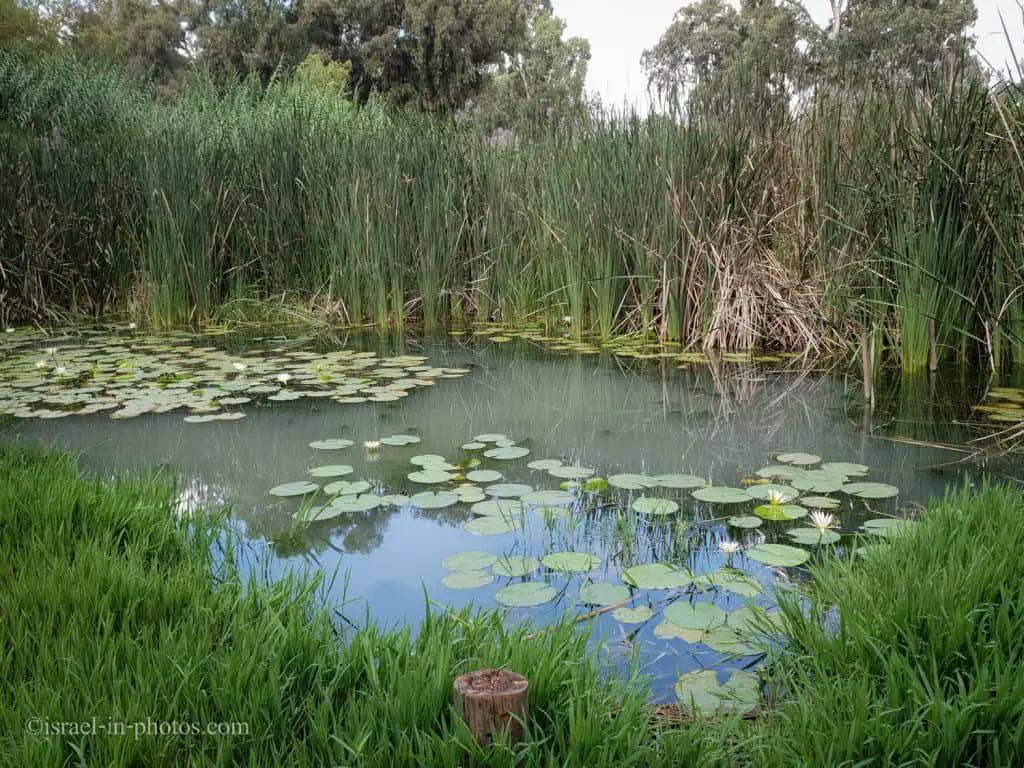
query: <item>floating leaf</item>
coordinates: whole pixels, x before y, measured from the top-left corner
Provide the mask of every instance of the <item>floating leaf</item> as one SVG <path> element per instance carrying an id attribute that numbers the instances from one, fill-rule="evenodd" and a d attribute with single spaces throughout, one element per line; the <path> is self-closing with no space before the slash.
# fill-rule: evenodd
<path id="1" fill-rule="evenodd" d="M 534 557 L 522 556 L 500 556 L 493 565 L 492 571 L 497 575 L 513 578 L 523 577 L 533 573 L 540 567 L 540 561 Z"/>
<path id="2" fill-rule="evenodd" d="M 481 570 L 492 566 L 499 558 L 493 553 L 480 550 L 469 550 L 460 552 L 449 556 L 442 561 L 442 566 L 447 569 L 452 570 Z"/>
<path id="3" fill-rule="evenodd" d="M 633 510 L 640 514 L 659 516 L 663 516 L 676 513 L 679 509 L 679 504 L 673 500 L 644 497 L 639 497 L 633 502 L 631 506 Z"/>
<path id="4" fill-rule="evenodd" d="M 795 488 L 789 486 L 774 484 L 758 484 L 745 489 L 745 493 L 751 498 L 757 500 L 768 500 L 774 496 L 778 503 L 786 503 L 795 499 L 800 495 Z"/>
<path id="5" fill-rule="evenodd" d="M 479 570 L 457 570 L 448 574 L 442 578 L 442 584 L 447 587 L 454 589 L 475 589 L 490 584 L 493 580 L 493 576 L 485 571 Z"/>
<path id="6" fill-rule="evenodd" d="M 608 477 L 607 481 L 609 485 L 622 489 L 631 490 L 639 490 L 657 486 L 657 481 L 653 478 L 637 474 L 615 474 Z"/>
<path id="7" fill-rule="evenodd" d="M 303 495 L 313 493 L 320 489 L 318 485 L 311 482 L 301 481 L 297 481 L 275 486 L 268 492 L 272 495 L 280 497 L 290 497 Z"/>
<path id="8" fill-rule="evenodd" d="M 622 585 L 600 582 L 596 582 L 580 587 L 579 600 L 587 605 L 607 606 L 622 602 L 628 599 L 630 595 L 628 588 Z"/>
<path id="9" fill-rule="evenodd" d="M 474 470 L 466 474 L 466 479 L 472 482 L 489 483 L 497 481 L 502 478 L 502 473 L 494 470 Z"/>
<path id="10" fill-rule="evenodd" d="M 718 652 L 731 655 L 755 655 L 763 652 L 758 648 L 745 642 L 743 637 L 734 630 L 726 626 L 721 626 L 707 633 L 702 641 L 704 645 Z"/>
<path id="11" fill-rule="evenodd" d="M 666 564 L 657 563 L 634 566 L 625 570 L 621 574 L 621 578 L 628 584 L 639 589 L 650 590 L 680 588 L 688 586 L 692 583 L 692 576 L 688 571 L 676 569 Z"/>
<path id="12" fill-rule="evenodd" d="M 770 612 L 759 606 L 745 606 L 727 614 L 727 624 L 737 632 L 748 634 L 757 633 L 759 625 L 766 622 L 771 626 L 777 628 L 781 627 L 782 619 L 782 614 L 777 611 Z"/>
<path id="13" fill-rule="evenodd" d="M 810 527 L 793 528 L 787 531 L 785 534 L 799 544 L 812 545 L 823 545 L 834 544 L 840 541 L 840 534 L 831 530 L 826 530 Z"/>
<path id="14" fill-rule="evenodd" d="M 452 491 L 459 497 L 461 503 L 472 504 L 486 500 L 486 497 L 482 490 L 474 486 L 459 486 Z"/>
<path id="15" fill-rule="evenodd" d="M 402 494 L 392 494 L 379 497 L 381 505 L 403 506 L 410 503 L 410 497 Z"/>
<path id="16" fill-rule="evenodd" d="M 410 459 L 410 463 L 418 466 L 425 467 L 432 465 L 443 464 L 447 464 L 445 457 L 435 454 L 416 455 Z"/>
<path id="17" fill-rule="evenodd" d="M 834 509 L 840 507 L 840 501 L 831 497 L 823 496 L 807 496 L 799 499 L 799 501 L 802 506 L 814 509 Z"/>
<path id="18" fill-rule="evenodd" d="M 492 516 L 499 516 L 520 515 L 524 509 L 520 501 L 504 499 L 498 499 L 479 502 L 472 505 L 471 510 L 475 515 Z"/>
<path id="19" fill-rule="evenodd" d="M 562 461 L 555 459 L 542 459 L 532 461 L 527 464 L 527 467 L 534 470 L 542 470 L 547 471 L 562 466 Z"/>
<path id="20" fill-rule="evenodd" d="M 763 522 L 761 518 L 754 516 L 747 515 L 745 516 L 740 516 L 730 517 L 727 522 L 730 526 L 747 529 L 753 529 L 761 526 Z"/>
<path id="21" fill-rule="evenodd" d="M 692 475 L 680 474 L 664 474 L 655 476 L 652 479 L 661 487 L 677 489 L 689 489 L 700 488 L 707 485 L 706 479 Z"/>
<path id="22" fill-rule="evenodd" d="M 791 481 L 800 476 L 806 471 L 801 468 L 790 466 L 776 465 L 772 465 L 767 467 L 757 470 L 756 474 L 761 477 L 787 480 Z"/>
<path id="23" fill-rule="evenodd" d="M 363 494 L 359 495 L 351 495 L 339 496 L 333 499 L 330 506 L 347 513 L 356 512 L 363 512 L 371 510 L 380 505 L 380 497 L 373 494 Z"/>
<path id="24" fill-rule="evenodd" d="M 626 606 L 622 606 L 611 611 L 611 616 L 617 621 L 624 624 L 638 624 L 643 623 L 649 620 L 653 617 L 653 610 L 648 606 L 643 606 L 632 608 Z"/>
<path id="25" fill-rule="evenodd" d="M 766 544 L 757 545 L 745 551 L 747 558 L 772 566 L 798 566 L 810 559 L 810 554 L 805 550 L 782 544 Z"/>
<path id="26" fill-rule="evenodd" d="M 536 582 L 527 582 L 510 585 L 499 590 L 494 597 L 499 604 L 509 607 L 530 607 L 540 605 L 553 599 L 557 593 L 555 589 L 548 585 Z"/>
<path id="27" fill-rule="evenodd" d="M 452 505 L 458 503 L 459 498 L 456 494 L 445 491 L 440 492 L 424 492 L 418 493 L 410 497 L 409 503 L 413 506 L 422 509 L 433 509 L 444 508 Z"/>
<path id="28" fill-rule="evenodd" d="M 866 499 L 881 499 L 890 498 L 896 496 L 899 492 L 898 488 L 889 484 L 868 482 L 861 482 L 844 485 L 841 490 L 847 494 Z"/>
<path id="29" fill-rule="evenodd" d="M 731 569 L 719 569 L 708 574 L 703 577 L 709 584 L 744 597 L 755 597 L 763 591 L 761 584 L 751 576 L 742 572 Z"/>
<path id="30" fill-rule="evenodd" d="M 588 478 L 595 474 L 595 470 L 589 468 L 573 466 L 560 466 L 549 470 L 550 475 L 561 479 L 574 480 L 580 480 Z"/>
<path id="31" fill-rule="evenodd" d="M 819 470 L 814 470 L 792 480 L 793 486 L 803 492 L 826 493 L 832 493 L 841 490 L 846 480 L 846 476 Z"/>
<path id="32" fill-rule="evenodd" d="M 776 457 L 778 461 L 784 464 L 788 464 L 798 466 L 806 466 L 816 464 L 821 461 L 821 457 L 813 454 L 803 453 L 795 452 L 797 453 L 787 453 L 781 454 Z"/>
<path id="33" fill-rule="evenodd" d="M 520 527 L 519 519 L 507 516 L 497 515 L 485 515 L 466 522 L 463 528 L 466 532 L 479 535 L 498 535 L 513 532 Z"/>
<path id="34" fill-rule="evenodd" d="M 601 561 L 599 557 L 590 553 L 580 552 L 557 552 L 548 554 L 541 558 L 541 562 L 549 569 L 564 572 L 589 572 L 598 566 Z"/>
<path id="35" fill-rule="evenodd" d="M 504 498 L 518 497 L 523 495 L 532 491 L 532 486 L 524 484 L 508 483 L 501 483 L 488 486 L 483 490 L 487 495 L 495 497 Z"/>
<path id="36" fill-rule="evenodd" d="M 654 636 L 658 639 L 666 640 L 681 639 L 688 643 L 695 644 L 702 642 L 705 634 L 704 630 L 686 628 L 676 625 L 669 620 L 664 620 L 654 627 L 653 632 Z"/>
<path id="37" fill-rule="evenodd" d="M 551 507 L 555 507 L 571 505 L 575 502 L 575 498 L 572 494 L 565 491 L 557 490 L 539 490 L 523 494 L 520 499 L 523 504 Z"/>
<path id="38" fill-rule="evenodd" d="M 869 467 L 863 464 L 844 462 L 831 462 L 820 465 L 822 470 L 833 472 L 849 477 L 860 476 L 866 475 L 869 471 Z"/>
<path id="39" fill-rule="evenodd" d="M 483 456 L 497 460 L 512 460 L 524 457 L 530 453 L 530 449 L 520 446 L 513 446 L 509 447 L 497 447 L 485 451 Z"/>
<path id="40" fill-rule="evenodd" d="M 737 503 L 749 502 L 751 498 L 744 489 L 731 487 L 719 486 L 711 486 L 696 490 L 692 494 L 697 500 L 712 503 L 734 504 Z"/>
<path id="41" fill-rule="evenodd" d="M 710 715 L 718 711 L 729 712 L 748 712 L 756 708 L 760 700 L 761 687 L 756 675 L 746 672 L 734 672 L 724 686 L 717 683 L 717 671 L 706 669 L 683 674 L 676 683 L 675 690 L 680 702 L 697 715 Z"/>
<path id="42" fill-rule="evenodd" d="M 413 482 L 421 484 L 435 484 L 447 482 L 452 478 L 452 475 L 445 471 L 431 468 L 413 472 L 408 475 L 408 479 Z"/>
<path id="43" fill-rule="evenodd" d="M 325 465 L 310 469 L 309 474 L 315 477 L 338 477 L 348 475 L 355 471 L 351 465 Z"/>
<path id="44" fill-rule="evenodd" d="M 324 494 L 333 495 L 346 495 L 363 493 L 371 489 L 371 484 L 366 481 L 346 481 L 343 480 L 330 483 L 323 487 Z"/>
<path id="45" fill-rule="evenodd" d="M 335 450 L 347 448 L 354 444 L 352 440 L 336 438 L 319 440 L 309 443 L 309 447 L 318 450 Z"/>
<path id="46" fill-rule="evenodd" d="M 865 532 L 870 534 L 887 537 L 907 532 L 915 523 L 914 521 L 896 518 L 876 518 L 867 520 L 863 524 Z"/>
<path id="47" fill-rule="evenodd" d="M 782 505 L 761 505 L 754 508 L 754 512 L 757 516 L 767 520 L 778 521 L 798 519 L 807 515 L 807 510 L 797 505 L 787 504 Z"/>
<path id="48" fill-rule="evenodd" d="M 382 438 L 380 442 L 385 445 L 394 446 L 403 446 L 421 443 L 421 438 L 416 436 L 400 434 Z"/>
<path id="49" fill-rule="evenodd" d="M 472 442 L 468 442 L 462 445 L 461 448 L 468 451 L 484 449 L 488 446 L 484 443 L 473 441 Z"/>
<path id="50" fill-rule="evenodd" d="M 725 623 L 726 612 L 709 602 L 691 602 L 677 601 L 666 607 L 663 612 L 665 619 L 681 628 L 708 631 Z"/>
<path id="51" fill-rule="evenodd" d="M 498 441 L 507 439 L 506 435 L 498 433 L 489 433 L 478 435 L 473 438 L 475 442 L 484 443 L 493 443 Z"/>

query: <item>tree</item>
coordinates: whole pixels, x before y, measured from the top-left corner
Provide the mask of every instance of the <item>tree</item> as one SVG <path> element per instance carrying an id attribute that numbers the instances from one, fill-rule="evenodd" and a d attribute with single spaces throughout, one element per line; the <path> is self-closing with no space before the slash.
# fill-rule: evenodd
<path id="1" fill-rule="evenodd" d="M 24 55 L 31 55 L 52 49 L 56 43 L 55 30 L 41 19 L 37 9 L 20 3 L 16 0 L 0 0 L 0 50 L 11 51 Z"/>

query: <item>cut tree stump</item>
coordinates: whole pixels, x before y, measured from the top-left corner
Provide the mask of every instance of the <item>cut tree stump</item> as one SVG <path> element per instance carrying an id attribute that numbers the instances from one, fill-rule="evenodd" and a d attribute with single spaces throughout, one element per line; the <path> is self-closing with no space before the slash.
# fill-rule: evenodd
<path id="1" fill-rule="evenodd" d="M 485 747 L 493 741 L 496 733 L 508 729 L 510 744 L 517 744 L 524 740 L 524 724 L 528 714 L 528 682 L 525 677 L 517 673 L 501 669 L 483 669 L 458 676 L 454 682 L 454 705 L 456 713 L 464 720 L 477 739 L 480 746 Z"/>

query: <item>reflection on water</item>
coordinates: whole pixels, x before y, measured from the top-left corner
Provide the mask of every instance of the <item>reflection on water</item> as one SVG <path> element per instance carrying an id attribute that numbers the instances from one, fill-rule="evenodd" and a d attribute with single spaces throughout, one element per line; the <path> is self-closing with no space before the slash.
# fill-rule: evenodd
<path id="1" fill-rule="evenodd" d="M 810 451 L 833 461 L 857 462 L 872 467 L 870 479 L 899 486 L 901 505 L 924 501 L 958 478 L 959 467 L 932 468 L 957 456 L 942 449 L 878 439 L 879 435 L 903 435 L 934 443 L 971 438 L 965 405 L 974 393 L 947 397 L 933 387 L 887 401 L 883 386 L 875 413 L 863 413 L 858 382 L 820 373 L 797 373 L 727 364 L 683 368 L 668 360 L 625 363 L 615 359 L 544 354 L 522 342 L 502 345 L 374 339 L 359 342 L 380 354 L 424 354 L 433 366 L 470 368 L 468 375 L 414 391 L 398 402 L 346 404 L 316 398 L 247 408 L 244 420 L 185 424 L 180 413 L 149 414 L 120 422 L 99 414 L 13 424 L 7 431 L 23 440 L 48 442 L 83 453 L 85 465 L 101 471 L 166 467 L 180 476 L 179 512 L 229 503 L 248 544 L 250 558 L 275 576 L 292 567 L 349 571 L 347 617 L 356 619 L 364 608 L 383 624 L 414 622 L 425 611 L 425 597 L 448 605 L 489 604 L 505 578 L 471 592 L 443 587 L 443 558 L 468 548 L 535 556 L 557 549 L 581 549 L 599 554 L 603 561 L 591 579 L 616 582 L 621 569 L 635 563 L 669 560 L 701 574 L 726 563 L 717 545 L 725 537 L 753 540 L 764 533 L 725 528 L 729 508 L 692 503 L 686 490 L 675 495 L 685 502 L 681 515 L 635 524 L 613 509 L 556 522 L 528 513 L 523 532 L 487 537 L 474 536 L 460 527 L 472 514 L 464 503 L 436 511 L 388 506 L 345 515 L 296 533 L 291 518 L 299 503 L 268 496 L 271 486 L 309 478 L 308 469 L 321 464 L 348 463 L 356 470 L 344 479 L 371 480 L 377 492 L 412 494 L 426 489 L 407 480 L 412 455 L 437 453 L 454 462 L 468 456 L 459 446 L 482 432 L 502 432 L 532 452 L 525 460 L 484 463 L 505 473 L 505 481 L 557 489 L 559 481 L 525 466 L 531 459 L 552 458 L 593 468 L 603 477 L 620 472 L 697 474 L 717 485 L 733 485 L 766 463 L 773 452 Z M 603 649 L 620 662 L 643 637 L 641 657 L 654 677 L 657 697 L 669 698 L 676 673 L 722 661 L 718 655 L 685 642 L 653 640 L 650 626 L 621 625 L 605 614 L 597 621 Z M 564 595 L 554 604 L 512 612 L 543 622 L 563 609 L 584 612 L 574 599 L 583 576 L 554 575 L 552 582 Z M 422 443 L 366 454 L 362 442 L 397 433 L 420 436 Z M 314 451 L 307 444 L 323 438 L 349 438 L 356 445 L 337 451 Z M 723 590 L 706 598 L 729 611 L 744 605 L 744 598 Z M 787 574 L 752 562 L 745 566 L 768 585 Z M 723 667 L 742 667 L 742 658 Z"/>

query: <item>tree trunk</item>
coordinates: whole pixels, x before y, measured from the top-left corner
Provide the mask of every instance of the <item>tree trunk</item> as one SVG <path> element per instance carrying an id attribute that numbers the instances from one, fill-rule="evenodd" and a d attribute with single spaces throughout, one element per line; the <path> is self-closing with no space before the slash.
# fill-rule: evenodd
<path id="1" fill-rule="evenodd" d="M 489 745 L 497 732 L 508 729 L 510 744 L 516 744 L 524 739 L 524 724 L 528 714 L 528 680 L 521 675 L 507 670 L 493 669 L 483 669 L 459 676 L 454 680 L 454 704 L 456 713 L 464 720 L 483 748 Z"/>

